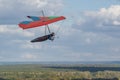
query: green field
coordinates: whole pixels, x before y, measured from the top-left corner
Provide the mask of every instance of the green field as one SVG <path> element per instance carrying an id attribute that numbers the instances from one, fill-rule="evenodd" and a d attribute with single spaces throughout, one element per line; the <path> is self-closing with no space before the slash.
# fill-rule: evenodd
<path id="1" fill-rule="evenodd" d="M 120 79 L 120 65 L 81 65 L 83 64 L 79 65 L 72 65 L 68 64 L 70 65 L 61 64 L 57 65 L 57 64 L 52 65 L 48 64 L 44 65 L 40 64 L 18 64 L 16 65 L 0 65 L 0 80 L 88 80 L 92 79 L 99 80 L 103 80 L 101 79 L 108 80 L 106 79 L 111 80 L 109 79 L 113 80 L 117 80 Z"/>

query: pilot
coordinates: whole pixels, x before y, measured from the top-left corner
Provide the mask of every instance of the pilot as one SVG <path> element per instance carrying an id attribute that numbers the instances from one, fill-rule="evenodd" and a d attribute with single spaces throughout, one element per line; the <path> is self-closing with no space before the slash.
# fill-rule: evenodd
<path id="1" fill-rule="evenodd" d="M 41 37 L 36 38 L 30 41 L 33 43 L 34 42 L 40 42 L 44 41 L 49 40 L 53 41 L 55 37 L 55 33 L 53 32 L 49 34 Z"/>

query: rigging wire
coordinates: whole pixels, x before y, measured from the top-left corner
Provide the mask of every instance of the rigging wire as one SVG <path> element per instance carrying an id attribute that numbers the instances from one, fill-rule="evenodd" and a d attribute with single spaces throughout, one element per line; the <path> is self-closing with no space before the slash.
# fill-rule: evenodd
<path id="1" fill-rule="evenodd" d="M 46 26 L 49 32 L 50 33 L 51 33 L 50 29 L 48 25 L 45 25 L 45 28 Z M 42 15 L 45 17 L 44 11 L 42 9 Z M 46 27 L 45 29 L 45 36 L 46 34 Z"/>

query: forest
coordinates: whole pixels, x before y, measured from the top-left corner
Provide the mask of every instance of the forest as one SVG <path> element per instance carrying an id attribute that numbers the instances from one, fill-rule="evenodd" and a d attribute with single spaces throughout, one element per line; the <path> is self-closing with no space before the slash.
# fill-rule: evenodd
<path id="1" fill-rule="evenodd" d="M 92 65 L 88 64 L 85 65 L 81 64 L 77 65 L 73 64 L 75 65 L 69 64 L 70 65 L 66 64 L 53 64 L 55 65 L 51 64 L 18 64 L 14 65 L 0 65 L 0 80 L 120 80 L 120 65 L 102 65 L 104 64 L 100 65 L 96 64 Z"/>

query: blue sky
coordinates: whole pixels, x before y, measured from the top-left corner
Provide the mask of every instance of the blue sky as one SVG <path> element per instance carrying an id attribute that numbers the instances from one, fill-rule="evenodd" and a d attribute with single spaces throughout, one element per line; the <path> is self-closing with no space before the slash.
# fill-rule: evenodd
<path id="1" fill-rule="evenodd" d="M 0 61 L 119 61 L 120 59 L 120 42 L 119 44 L 120 38 L 120 1 L 118 0 L 76 0 L 72 1 L 68 0 L 33 0 L 23 0 L 25 1 L 17 0 L 0 0 L 0 36 Z M 24 30 L 21 29 L 17 24 L 22 21 L 27 20 L 26 16 L 31 15 L 37 16 L 41 16 L 41 10 L 44 10 L 46 16 L 55 15 L 62 15 L 66 17 L 67 19 L 63 21 L 55 23 L 50 25 L 50 29 L 55 32 L 57 31 L 60 26 L 60 31 L 56 34 L 56 38 L 53 42 L 49 41 L 47 41 L 40 43 L 30 43 L 30 39 L 31 40 L 39 36 L 43 36 L 44 34 L 44 27 L 40 27 L 32 29 Z"/>
<path id="2" fill-rule="evenodd" d="M 96 0 L 82 0 L 70 1 L 66 0 L 63 2 L 67 5 L 65 7 L 69 9 L 66 9 L 72 12 L 77 11 L 91 10 L 97 10 L 103 7 L 104 8 L 110 7 L 110 6 L 115 4 L 116 6 L 118 4 L 119 6 L 119 0 L 104 0 L 100 1 Z"/>

